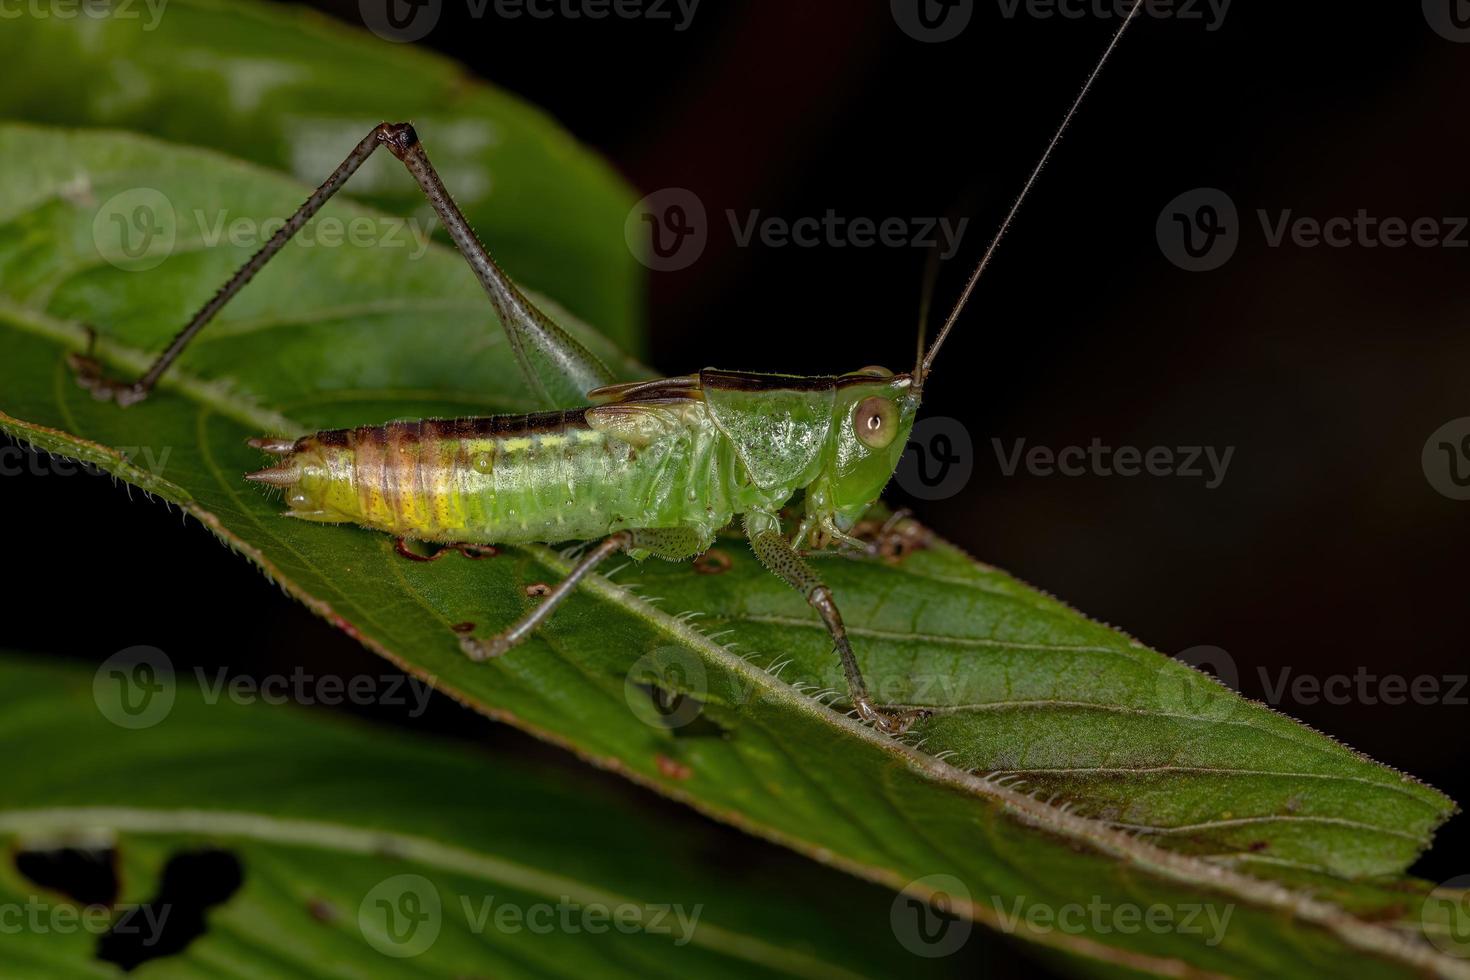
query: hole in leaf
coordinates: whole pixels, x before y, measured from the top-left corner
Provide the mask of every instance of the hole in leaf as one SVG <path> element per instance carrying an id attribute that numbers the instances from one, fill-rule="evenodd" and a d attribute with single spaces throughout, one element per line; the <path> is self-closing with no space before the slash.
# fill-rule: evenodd
<path id="1" fill-rule="evenodd" d="M 14 864 L 19 873 L 37 886 L 61 893 L 80 905 L 114 905 L 119 889 L 115 850 L 109 847 L 92 848 L 67 846 L 63 847 L 18 851 L 14 857 Z"/>
<path id="2" fill-rule="evenodd" d="M 243 867 L 235 854 L 217 849 L 178 852 L 170 858 L 163 869 L 157 894 L 148 902 L 121 910 L 110 931 L 99 938 L 96 955 L 99 960 L 115 964 L 126 971 L 152 960 L 178 953 L 207 930 L 206 910 L 227 901 L 243 884 Z"/>
<path id="3" fill-rule="evenodd" d="M 693 560 L 693 566 L 696 573 L 706 575 L 715 575 L 722 574 L 730 569 L 734 563 L 727 553 L 717 548 L 711 548 Z"/>

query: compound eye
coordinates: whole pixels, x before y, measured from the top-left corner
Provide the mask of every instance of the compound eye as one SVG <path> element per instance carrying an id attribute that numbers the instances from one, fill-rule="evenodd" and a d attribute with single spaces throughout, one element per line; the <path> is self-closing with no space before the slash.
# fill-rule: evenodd
<path id="1" fill-rule="evenodd" d="M 882 449 L 889 445 L 897 435 L 897 411 L 894 403 L 887 399 L 875 396 L 867 398 L 860 402 L 854 414 L 854 432 L 861 442 L 873 449 Z"/>

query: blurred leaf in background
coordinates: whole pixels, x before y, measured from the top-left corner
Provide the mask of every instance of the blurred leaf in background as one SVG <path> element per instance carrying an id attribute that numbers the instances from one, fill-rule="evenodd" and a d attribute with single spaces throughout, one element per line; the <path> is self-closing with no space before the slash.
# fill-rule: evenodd
<path id="1" fill-rule="evenodd" d="M 560 771 L 535 773 L 452 742 L 413 738 L 296 709 L 239 703 L 240 697 L 172 675 L 160 650 L 92 670 L 8 654 L 0 657 L 0 755 L 37 763 L 8 769 L 0 811 L 0 835 L 11 858 L 0 863 L 0 906 L 8 911 L 0 952 L 5 977 L 106 977 L 127 966 L 139 977 L 298 976 L 627 977 L 748 976 L 837 977 L 896 975 L 922 965 L 890 938 L 891 894 L 793 856 L 756 869 L 719 863 L 715 827 L 650 825 L 647 812 L 604 787 L 569 783 Z M 134 699 L 110 673 L 143 665 L 159 667 L 152 701 Z"/>

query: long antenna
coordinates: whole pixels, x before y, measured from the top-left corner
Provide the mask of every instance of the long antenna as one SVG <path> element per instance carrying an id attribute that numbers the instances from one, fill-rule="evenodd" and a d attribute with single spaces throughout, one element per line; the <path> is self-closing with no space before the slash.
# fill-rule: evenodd
<path id="1" fill-rule="evenodd" d="M 977 283 L 993 258 L 997 248 L 1069 126 L 1075 115 L 1130 25 L 1142 7 L 1144 0 L 1136 0 L 1074 100 L 1013 204 L 968 280 L 955 305 L 949 314 L 933 344 L 916 367 L 914 374 L 914 388 L 921 388 L 925 377 L 930 373 L 935 357 L 967 303 Z"/>

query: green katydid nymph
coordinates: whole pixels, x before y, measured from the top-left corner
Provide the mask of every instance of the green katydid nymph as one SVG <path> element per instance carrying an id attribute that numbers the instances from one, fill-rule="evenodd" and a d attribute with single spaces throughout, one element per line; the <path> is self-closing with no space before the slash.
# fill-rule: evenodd
<path id="1" fill-rule="evenodd" d="M 927 713 L 919 706 L 877 706 L 870 696 L 833 595 L 801 551 L 805 547 L 866 546 L 851 531 L 889 482 L 906 447 L 935 358 L 1001 239 L 1086 93 L 1139 8 L 1136 2 L 1088 79 L 962 291 L 937 337 L 907 374 L 871 367 L 825 378 L 715 371 L 616 385 L 605 365 L 531 303 L 491 258 L 440 181 L 412 125 L 384 123 L 375 128 L 281 228 L 192 319 L 137 382 L 109 381 L 91 356 L 73 356 L 79 381 L 99 398 L 129 405 L 146 397 L 188 344 L 381 145 L 407 167 L 490 298 L 524 380 L 547 410 L 536 414 L 401 422 L 250 441 L 277 461 L 246 478 L 284 490 L 289 516 L 305 520 L 358 525 L 413 540 L 469 545 L 598 541 L 524 619 L 490 638 L 461 635 L 462 650 L 475 661 L 502 655 L 537 628 L 597 565 L 618 552 L 676 560 L 693 558 L 710 547 L 717 532 L 739 518 L 755 554 L 767 568 L 801 592 L 830 631 L 847 680 L 852 711 L 884 733 L 901 734 Z M 805 509 L 793 529 L 783 529 L 779 514 L 799 492 Z"/>

